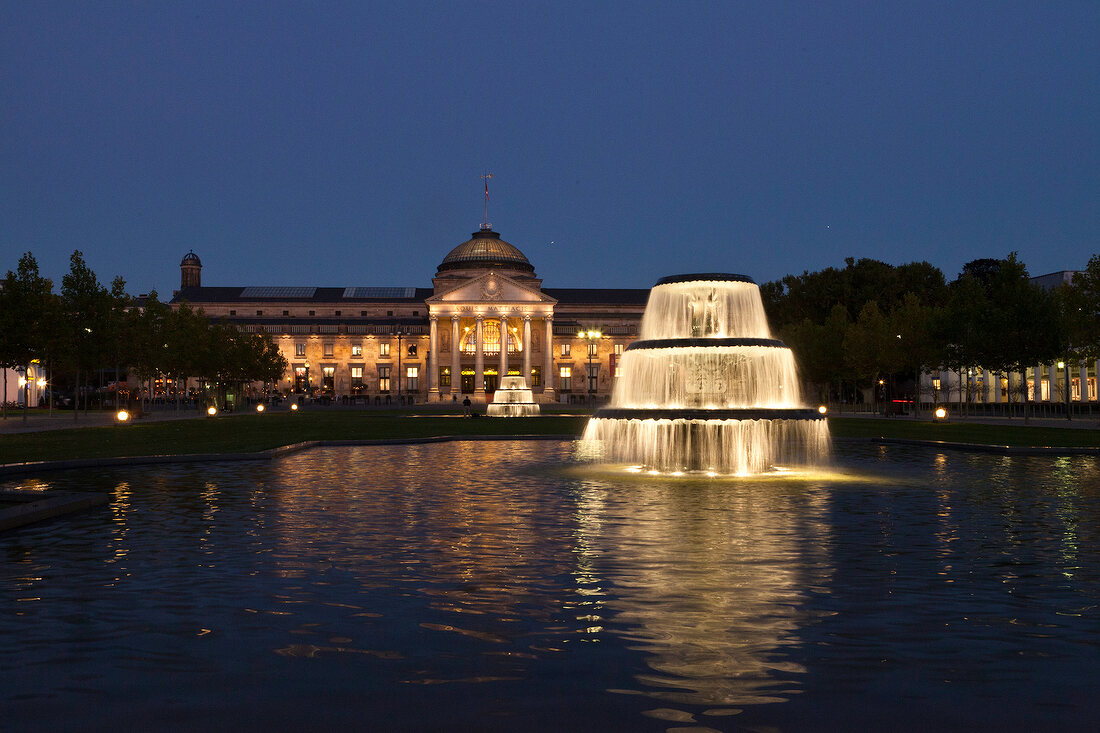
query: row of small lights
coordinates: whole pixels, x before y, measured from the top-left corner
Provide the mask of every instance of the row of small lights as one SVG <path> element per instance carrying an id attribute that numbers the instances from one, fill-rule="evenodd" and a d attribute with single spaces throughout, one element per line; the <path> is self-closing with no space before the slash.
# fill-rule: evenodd
<path id="1" fill-rule="evenodd" d="M 116 412 L 116 421 L 122 424 L 129 422 L 132 416 L 128 411 L 123 409 Z M 207 416 L 213 418 L 218 414 L 218 409 L 214 406 L 207 407 Z M 258 404 L 256 407 L 256 412 L 261 415 L 266 409 L 264 404 Z M 298 411 L 299 407 L 297 403 L 290 404 L 290 410 L 294 412 Z"/>

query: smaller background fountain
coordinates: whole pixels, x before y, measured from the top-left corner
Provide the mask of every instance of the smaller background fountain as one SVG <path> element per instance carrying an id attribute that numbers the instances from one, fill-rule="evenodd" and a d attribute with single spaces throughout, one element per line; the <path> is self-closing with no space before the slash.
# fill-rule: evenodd
<path id="1" fill-rule="evenodd" d="M 525 378 L 521 376 L 507 376 L 500 379 L 500 385 L 494 394 L 494 401 L 487 405 L 487 416 L 509 417 L 539 415 L 540 411 L 539 405 L 534 402 L 532 391 L 528 388 Z"/>

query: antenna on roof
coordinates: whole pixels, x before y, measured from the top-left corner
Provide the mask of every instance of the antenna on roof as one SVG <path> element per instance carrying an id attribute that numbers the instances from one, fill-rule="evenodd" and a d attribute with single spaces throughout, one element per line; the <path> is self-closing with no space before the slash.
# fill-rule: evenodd
<path id="1" fill-rule="evenodd" d="M 494 176 L 490 173 L 486 173 L 481 176 L 484 182 L 484 217 L 483 222 L 480 226 L 481 231 L 489 231 L 492 229 L 492 225 L 488 222 L 487 211 L 489 198 L 488 185 L 488 180 Z"/>

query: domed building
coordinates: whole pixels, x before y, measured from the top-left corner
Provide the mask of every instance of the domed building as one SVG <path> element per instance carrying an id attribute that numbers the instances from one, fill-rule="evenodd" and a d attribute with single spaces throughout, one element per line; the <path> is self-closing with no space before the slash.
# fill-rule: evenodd
<path id="1" fill-rule="evenodd" d="M 472 400 L 479 403 L 490 399 L 502 376 L 524 376 L 539 402 L 604 400 L 612 389 L 618 356 L 637 335 L 649 289 L 544 289 L 534 267 L 521 250 L 486 225 L 444 256 L 431 280 L 433 287 L 202 287 L 201 262 L 192 250 L 181 261 L 181 285 L 171 302 L 201 308 L 210 318 L 224 318 L 245 331 L 270 333 L 290 366 L 279 391 L 373 404 Z"/>

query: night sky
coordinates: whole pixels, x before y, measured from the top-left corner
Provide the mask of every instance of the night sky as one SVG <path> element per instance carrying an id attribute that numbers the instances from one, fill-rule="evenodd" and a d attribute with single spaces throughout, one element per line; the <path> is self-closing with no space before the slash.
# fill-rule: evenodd
<path id="1" fill-rule="evenodd" d="M 895 264 L 926 259 L 952 278 L 966 261 L 1018 251 L 1033 275 L 1084 266 L 1100 241 L 1100 2 L 631 2 L 627 3 L 199 2 L 9 2 L 0 9 L 0 272 L 14 268 L 21 252 L 33 251 L 44 273 L 59 283 L 72 249 L 81 249 L 103 282 L 122 274 L 132 293 L 178 288 L 180 258 L 191 248 L 202 258 L 205 285 L 427 286 L 441 258 L 478 228 L 483 212 L 482 173 L 491 171 L 489 219 L 504 238 L 526 253 L 547 287 L 649 287 L 662 275 L 699 271 L 739 272 L 762 282 L 867 256 Z"/>

